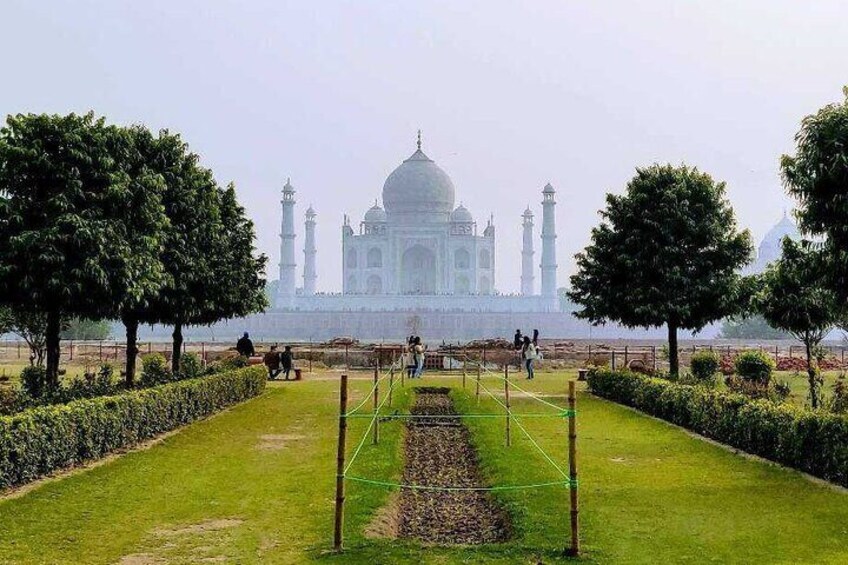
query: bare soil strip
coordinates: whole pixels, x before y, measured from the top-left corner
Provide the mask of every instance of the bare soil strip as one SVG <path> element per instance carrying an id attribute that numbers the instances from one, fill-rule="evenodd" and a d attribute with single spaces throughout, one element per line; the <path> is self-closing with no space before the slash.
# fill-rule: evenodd
<path id="1" fill-rule="evenodd" d="M 438 487 L 480 488 L 486 486 L 479 468 L 479 461 L 468 430 L 455 412 L 448 388 L 421 387 L 416 389 L 415 403 L 411 409 L 413 417 L 408 420 L 405 447 L 406 460 L 403 478 L 404 484 Z M 435 544 L 478 544 L 504 542 L 512 535 L 507 512 L 497 504 L 488 491 L 439 491 L 404 489 L 400 492 L 398 530 L 398 536 Z M 445 418 L 427 418 L 434 415 L 449 416 Z"/>

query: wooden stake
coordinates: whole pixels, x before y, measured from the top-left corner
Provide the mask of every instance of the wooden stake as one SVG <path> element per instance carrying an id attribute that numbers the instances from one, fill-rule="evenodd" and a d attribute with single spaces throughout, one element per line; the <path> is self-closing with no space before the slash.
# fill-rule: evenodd
<path id="1" fill-rule="evenodd" d="M 506 426 L 505 430 L 506 434 L 506 446 L 511 446 L 511 438 L 510 427 L 511 419 L 509 387 L 509 369 L 507 364 L 504 369 L 504 383 L 505 393 L 506 415 Z"/>
<path id="2" fill-rule="evenodd" d="M 467 374 L 466 363 L 464 359 L 463 361 L 462 382 L 462 386 L 465 391 L 466 388 L 466 384 Z"/>
<path id="3" fill-rule="evenodd" d="M 377 414 L 379 399 L 379 369 L 375 366 L 374 373 L 374 380 L 373 403 L 373 411 L 375 415 L 374 420 L 373 440 L 373 444 L 376 445 L 379 443 L 379 418 Z"/>
<path id="4" fill-rule="evenodd" d="M 393 403 L 393 391 L 394 369 L 394 362 L 390 369 L 390 375 L 388 396 L 388 400 L 387 402 L 389 407 L 391 407 Z"/>
<path id="5" fill-rule="evenodd" d="M 345 490 L 344 475 L 346 444 L 346 436 L 347 424 L 346 420 L 348 389 L 348 378 L 346 374 L 341 375 L 340 390 L 340 404 L 338 436 L 337 466 L 336 483 L 335 513 L 334 530 L 334 550 L 340 552 L 343 548 L 343 532 L 344 512 Z"/>
<path id="6" fill-rule="evenodd" d="M 477 368 L 476 389 L 476 399 L 479 404 L 480 390 L 481 368 L 481 366 L 478 362 Z"/>
<path id="7" fill-rule="evenodd" d="M 578 520 L 579 512 L 577 482 L 577 454 L 576 441 L 577 437 L 576 428 L 576 403 L 575 380 L 569 381 L 568 395 L 569 421 L 568 441 L 569 457 L 570 498 L 570 518 L 571 534 L 570 547 L 567 554 L 575 557 L 579 555 L 579 522 Z"/>

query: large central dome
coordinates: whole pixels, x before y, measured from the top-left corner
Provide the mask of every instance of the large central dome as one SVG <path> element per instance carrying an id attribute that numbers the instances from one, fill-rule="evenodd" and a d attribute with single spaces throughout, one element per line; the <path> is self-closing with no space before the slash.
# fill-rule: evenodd
<path id="1" fill-rule="evenodd" d="M 422 152 L 419 145 L 418 149 L 389 175 L 383 187 L 382 198 L 386 211 L 390 214 L 449 215 L 454 208 L 455 194 L 454 186 L 450 178 L 444 171 Z"/>

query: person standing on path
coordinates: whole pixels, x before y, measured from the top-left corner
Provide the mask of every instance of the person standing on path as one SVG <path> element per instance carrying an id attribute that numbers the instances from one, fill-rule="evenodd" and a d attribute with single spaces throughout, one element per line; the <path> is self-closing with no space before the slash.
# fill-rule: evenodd
<path id="1" fill-rule="evenodd" d="M 285 376 L 285 380 L 288 381 L 289 380 L 289 376 L 293 366 L 293 357 L 292 350 L 290 345 L 286 345 L 283 353 L 280 358 L 281 360 L 282 370 Z"/>
<path id="2" fill-rule="evenodd" d="M 525 336 L 524 339 L 522 351 L 522 355 L 526 369 L 528 381 L 534 379 L 534 372 L 533 363 L 537 357 L 537 352 L 536 347 L 531 340 L 529 336 Z"/>
<path id="3" fill-rule="evenodd" d="M 416 364 L 416 370 L 415 368 L 414 378 L 420 378 L 423 372 L 425 355 L 424 351 L 424 347 L 419 336 L 416 336 L 415 338 L 413 351 Z"/>
<path id="4" fill-rule="evenodd" d="M 254 346 L 249 336 L 248 332 L 244 332 L 243 336 L 238 340 L 236 346 L 236 350 L 240 356 L 251 357 L 255 355 L 255 351 Z"/>

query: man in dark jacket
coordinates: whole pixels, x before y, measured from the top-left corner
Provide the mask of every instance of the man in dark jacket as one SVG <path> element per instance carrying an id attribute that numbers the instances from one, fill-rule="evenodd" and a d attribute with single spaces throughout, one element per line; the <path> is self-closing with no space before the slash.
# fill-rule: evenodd
<path id="1" fill-rule="evenodd" d="M 292 369 L 293 363 L 293 358 L 291 346 L 286 345 L 284 351 L 280 357 L 282 368 L 285 375 L 285 380 L 289 380 L 289 375 Z"/>
<path id="2" fill-rule="evenodd" d="M 255 350 L 252 341 L 250 340 L 248 332 L 245 332 L 243 336 L 237 342 L 236 349 L 240 356 L 249 357 L 255 355 Z"/>
<path id="3" fill-rule="evenodd" d="M 280 366 L 281 364 L 281 355 L 276 345 L 272 345 L 268 353 L 266 353 L 263 360 L 268 370 L 270 380 L 276 380 L 276 377 L 280 374 L 281 370 Z"/>

